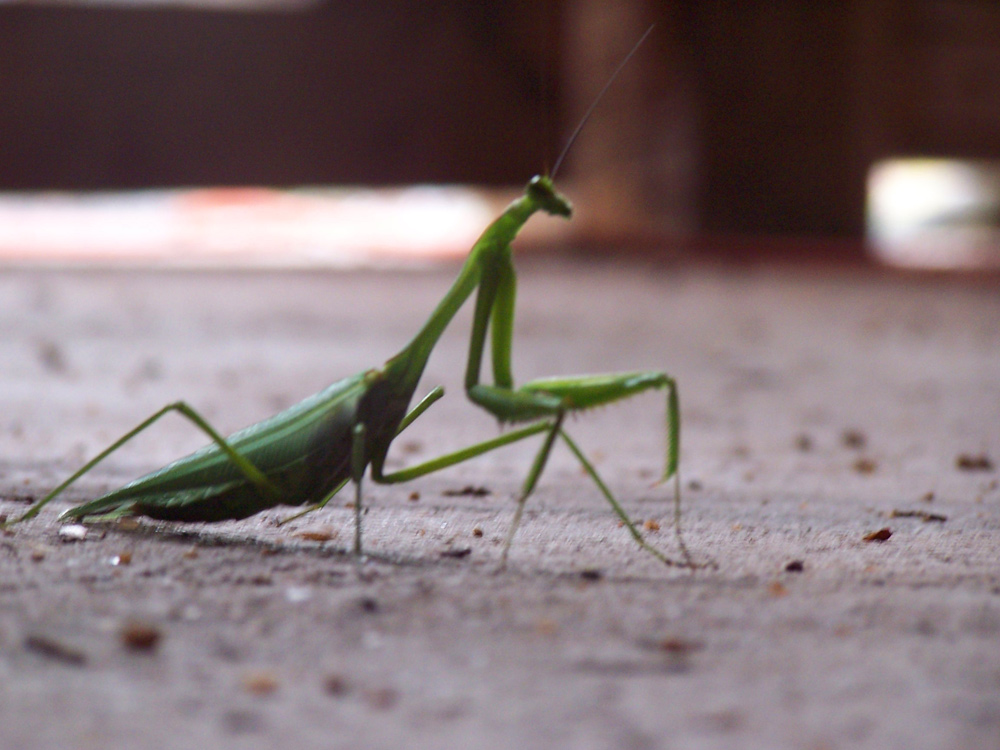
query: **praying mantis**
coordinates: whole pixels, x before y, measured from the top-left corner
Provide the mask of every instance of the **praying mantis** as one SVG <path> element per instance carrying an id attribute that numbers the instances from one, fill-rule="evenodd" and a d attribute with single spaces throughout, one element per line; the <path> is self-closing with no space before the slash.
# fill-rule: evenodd
<path id="1" fill-rule="evenodd" d="M 453 284 L 412 340 L 383 364 L 338 381 L 280 413 L 225 438 L 185 401 L 168 404 L 118 439 L 7 526 L 27 520 L 112 453 L 167 414 L 179 412 L 212 440 L 203 448 L 89 502 L 67 509 L 61 517 L 67 519 L 137 515 L 165 521 L 208 522 L 245 518 L 280 505 L 306 507 L 283 522 L 322 508 L 350 482 L 355 486 L 353 553 L 362 556 L 363 479 L 367 471 L 374 483 L 393 484 L 412 480 L 537 435 L 543 439 L 517 496 L 515 512 L 499 560 L 503 568 L 528 499 L 537 484 L 557 438 L 567 446 L 640 547 L 664 563 L 695 566 L 680 534 L 680 417 L 677 384 L 666 372 L 646 371 L 538 379 L 515 387 L 511 364 L 516 278 L 511 245 L 520 230 L 536 212 L 569 219 L 574 211 L 569 200 L 555 189 L 552 176 L 533 176 L 522 193 L 485 230 L 470 251 Z M 674 480 L 674 522 L 683 561 L 676 563 L 647 541 L 564 426 L 566 416 L 652 390 L 666 390 L 666 459 L 662 481 Z M 411 403 L 431 352 L 453 318 L 475 291 L 476 297 L 464 382 L 467 399 L 505 424 L 520 425 L 496 437 L 387 474 L 385 461 L 394 440 L 445 393 L 436 386 L 411 409 Z M 488 338 L 493 383 L 480 382 Z M 645 38 L 647 31 L 608 81 L 607 87 Z M 567 150 L 603 91 L 567 143 Z"/>

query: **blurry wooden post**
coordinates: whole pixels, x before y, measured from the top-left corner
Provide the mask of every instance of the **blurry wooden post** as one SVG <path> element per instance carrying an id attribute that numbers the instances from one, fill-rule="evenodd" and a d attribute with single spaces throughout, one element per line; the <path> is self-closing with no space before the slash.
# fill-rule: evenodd
<path id="1" fill-rule="evenodd" d="M 657 23 L 653 33 L 615 81 L 589 121 L 579 143 L 570 154 L 558 180 L 571 183 L 572 195 L 580 210 L 574 220 L 575 235 L 584 243 L 639 241 L 692 231 L 695 223 L 694 148 L 695 119 L 677 48 L 678 35 L 671 3 L 632 0 L 610 3 L 600 0 L 579 0 L 565 16 L 564 128 L 571 129 L 616 68 L 651 23 Z"/>

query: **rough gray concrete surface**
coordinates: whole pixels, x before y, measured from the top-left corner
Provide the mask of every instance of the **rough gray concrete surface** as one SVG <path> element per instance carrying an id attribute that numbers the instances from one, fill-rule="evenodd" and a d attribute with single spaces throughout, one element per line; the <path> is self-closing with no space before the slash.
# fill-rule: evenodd
<path id="1" fill-rule="evenodd" d="M 678 377 L 683 407 L 684 529 L 694 556 L 717 565 L 694 572 L 663 566 L 636 546 L 565 450 L 558 450 L 531 501 L 505 573 L 495 572 L 516 489 L 529 467 L 535 444 L 513 447 L 400 487 L 367 486 L 366 540 L 371 556 L 359 563 L 349 555 L 353 512 L 339 499 L 320 512 L 278 529 L 286 509 L 220 525 L 94 525 L 81 541 L 61 537 L 57 513 L 204 443 L 182 418 L 170 416 L 70 489 L 35 520 L 0 536 L 0 748 L 439 748 L 999 748 L 1000 734 L 1000 293 L 996 281 L 906 277 L 825 268 L 677 269 L 527 263 L 522 275 L 514 363 L 518 377 L 654 368 Z M 0 278 L 0 512 L 15 515 L 128 428 L 169 401 L 185 398 L 225 432 L 256 421 L 337 379 L 386 360 L 415 331 L 450 282 L 450 269 L 415 273 L 187 273 L 6 271 Z M 662 468 L 664 399 L 660 392 L 574 418 L 568 425 L 654 544 L 675 557 L 670 492 L 654 483 Z M 496 434 L 496 426 L 465 401 L 461 388 L 469 314 L 452 325 L 429 364 L 425 384 L 445 383 L 449 394 L 398 442 L 393 465 L 413 462 Z M 885 527 L 892 533 L 884 542 L 864 540 Z"/>

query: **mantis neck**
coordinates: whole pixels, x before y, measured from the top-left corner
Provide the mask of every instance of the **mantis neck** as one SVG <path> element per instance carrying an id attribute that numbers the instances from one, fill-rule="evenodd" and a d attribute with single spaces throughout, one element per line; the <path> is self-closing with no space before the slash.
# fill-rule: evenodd
<path id="1" fill-rule="evenodd" d="M 484 274 L 490 274 L 497 260 L 510 253 L 510 244 L 530 217 L 540 206 L 526 193 L 512 202 L 496 220 L 489 225 L 474 245 L 454 282 L 422 328 L 406 346 L 386 363 L 385 370 L 393 373 L 402 387 L 414 391 L 434 347 L 446 328 L 465 302 L 480 283 Z"/>

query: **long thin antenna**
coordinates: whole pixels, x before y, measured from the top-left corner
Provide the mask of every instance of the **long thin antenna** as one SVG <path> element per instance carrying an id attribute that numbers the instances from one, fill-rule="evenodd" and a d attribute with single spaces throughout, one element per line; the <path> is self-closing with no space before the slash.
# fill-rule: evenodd
<path id="1" fill-rule="evenodd" d="M 572 133 L 557 160 L 550 175 L 553 180 L 570 149 L 605 94 L 622 70 L 632 58 L 655 27 L 655 23 L 652 23 L 617 67 L 585 113 Z"/>

